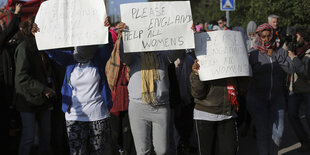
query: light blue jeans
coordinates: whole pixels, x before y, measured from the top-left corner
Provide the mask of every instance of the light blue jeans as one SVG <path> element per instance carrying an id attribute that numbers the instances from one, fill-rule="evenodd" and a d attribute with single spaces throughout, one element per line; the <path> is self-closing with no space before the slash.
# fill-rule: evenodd
<path id="1" fill-rule="evenodd" d="M 264 102 L 262 98 L 259 99 L 248 94 L 247 99 L 247 107 L 249 112 L 251 116 L 256 129 L 256 133 L 259 155 L 277 155 L 280 143 L 283 135 L 284 127 L 284 123 L 285 103 L 284 96 L 278 95 L 280 96 L 273 96 L 270 102 L 266 101 Z"/>
<path id="2" fill-rule="evenodd" d="M 131 101 L 129 103 L 129 119 L 135 145 L 137 155 L 147 155 L 151 154 L 153 144 L 156 155 L 163 155 L 168 154 L 169 146 L 169 133 L 170 113 L 170 109 L 169 104 L 158 106 L 152 106 L 149 104 L 136 103 Z"/>

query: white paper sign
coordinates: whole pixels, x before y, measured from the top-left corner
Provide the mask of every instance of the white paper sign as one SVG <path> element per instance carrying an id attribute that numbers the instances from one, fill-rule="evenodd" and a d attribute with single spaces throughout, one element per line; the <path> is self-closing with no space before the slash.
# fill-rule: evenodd
<path id="1" fill-rule="evenodd" d="M 195 34 L 195 42 L 196 46 L 195 50 L 199 65 L 200 65 L 199 73 L 199 77 L 201 81 L 205 81 L 226 78 L 230 77 L 245 76 L 251 76 L 251 69 L 249 64 L 248 57 L 245 45 L 242 37 L 240 32 L 236 31 L 214 31 L 212 32 L 207 32 Z"/>
<path id="2" fill-rule="evenodd" d="M 124 52 L 133 52 L 152 51 L 156 51 L 178 49 L 186 49 L 195 47 L 194 42 L 194 35 L 191 27 L 193 23 L 190 5 L 190 1 L 175 1 L 173 2 L 153 2 L 135 3 L 123 4 L 120 6 L 121 12 L 121 17 L 122 21 L 128 26 L 128 31 L 124 31 L 123 34 Z"/>
<path id="3" fill-rule="evenodd" d="M 42 3 L 40 7 L 36 16 L 35 23 L 39 26 L 40 32 L 36 33 L 36 39 L 37 45 L 39 50 L 59 48 L 68 47 L 88 45 L 104 44 L 108 43 L 108 28 L 104 26 L 104 21 L 106 17 L 106 12 L 105 5 L 103 0 L 49 0 Z"/>

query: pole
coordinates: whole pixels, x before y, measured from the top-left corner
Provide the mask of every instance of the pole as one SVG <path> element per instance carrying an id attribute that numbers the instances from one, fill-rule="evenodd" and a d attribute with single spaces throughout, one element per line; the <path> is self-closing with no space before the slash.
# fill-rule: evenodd
<path id="1" fill-rule="evenodd" d="M 229 11 L 226 11 L 226 17 L 227 21 L 226 26 L 229 27 Z"/>

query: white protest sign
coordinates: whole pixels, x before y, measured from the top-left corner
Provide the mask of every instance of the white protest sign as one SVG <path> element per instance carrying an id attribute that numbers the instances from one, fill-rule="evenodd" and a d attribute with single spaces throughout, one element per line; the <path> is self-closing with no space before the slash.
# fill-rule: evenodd
<path id="1" fill-rule="evenodd" d="M 249 64 L 248 57 L 245 45 L 242 37 L 241 32 L 235 31 L 214 31 L 212 32 L 207 32 L 195 34 L 195 42 L 196 46 L 195 50 L 199 65 L 200 65 L 199 73 L 199 77 L 201 81 L 205 81 L 226 78 L 230 77 L 247 76 L 251 76 L 251 69 Z"/>
<path id="2" fill-rule="evenodd" d="M 60 48 L 78 46 L 89 45 L 104 44 L 108 43 L 108 28 L 104 26 L 104 21 L 106 17 L 106 12 L 105 5 L 103 0 L 49 0 L 42 3 L 40 7 L 36 16 L 35 23 L 39 26 L 40 31 L 35 34 L 37 45 L 39 50 Z"/>
<path id="3" fill-rule="evenodd" d="M 122 21 L 128 26 L 128 31 L 125 30 L 123 33 L 123 38 L 124 52 L 132 52 L 153 51 L 195 48 L 194 39 L 194 35 L 191 27 L 193 23 L 190 5 L 190 1 L 175 1 L 173 2 L 153 2 L 135 3 L 123 4 L 120 6 L 121 12 L 121 17 Z"/>

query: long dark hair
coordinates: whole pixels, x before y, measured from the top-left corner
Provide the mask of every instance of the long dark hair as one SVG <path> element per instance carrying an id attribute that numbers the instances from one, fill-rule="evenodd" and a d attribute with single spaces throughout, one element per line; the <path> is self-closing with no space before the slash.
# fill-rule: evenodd
<path id="1" fill-rule="evenodd" d="M 32 30 L 33 25 L 35 18 L 35 16 L 33 16 L 29 18 L 23 22 L 22 22 L 20 26 L 22 34 L 25 36 L 23 37 L 34 37 L 31 30 Z"/>

